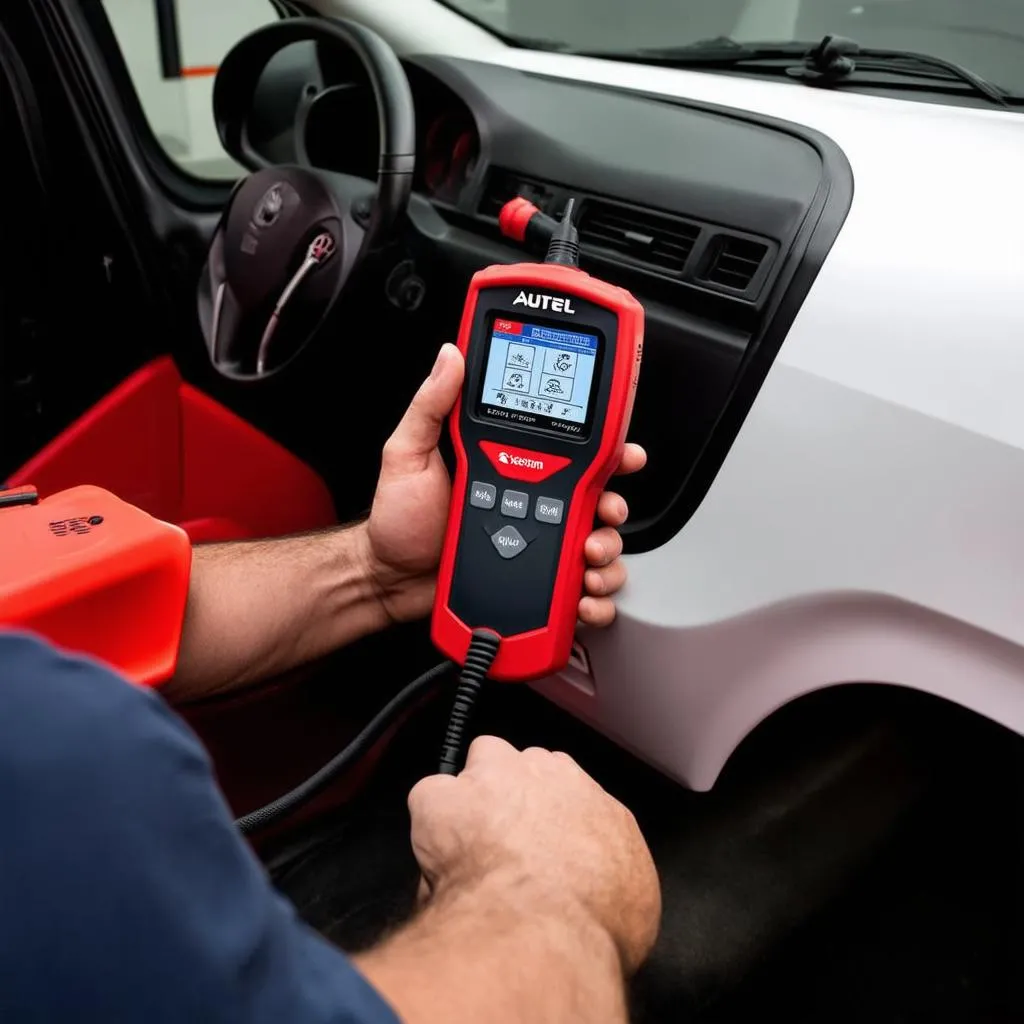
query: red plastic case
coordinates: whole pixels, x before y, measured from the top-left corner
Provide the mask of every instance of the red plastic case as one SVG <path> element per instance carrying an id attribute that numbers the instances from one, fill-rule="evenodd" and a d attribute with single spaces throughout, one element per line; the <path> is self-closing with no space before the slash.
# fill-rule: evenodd
<path id="1" fill-rule="evenodd" d="M 96 657 L 140 685 L 155 686 L 167 681 L 175 670 L 189 586 L 192 550 L 188 535 L 178 527 L 156 519 L 101 488 L 83 485 L 53 495 L 35 504 L 0 507 L 0 628 L 22 629 L 39 634 L 63 649 Z M 22 488 L 0 494 L 6 501 L 31 488 Z"/>

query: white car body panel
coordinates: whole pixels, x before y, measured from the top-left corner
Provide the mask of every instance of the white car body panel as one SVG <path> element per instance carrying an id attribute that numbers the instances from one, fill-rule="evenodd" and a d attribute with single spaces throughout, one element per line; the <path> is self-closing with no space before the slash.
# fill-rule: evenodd
<path id="1" fill-rule="evenodd" d="M 809 692 L 849 681 L 906 686 L 956 702 L 1024 734 L 1024 254 L 1024 115 L 989 109 L 896 100 L 734 76 L 677 71 L 505 47 L 490 40 L 473 57 L 536 73 L 692 99 L 788 120 L 828 135 L 845 151 L 855 179 L 852 209 L 720 471 L 696 514 L 676 536 L 656 550 L 629 558 L 630 581 L 619 602 L 619 621 L 610 631 L 582 635 L 592 661 L 593 681 L 572 669 L 538 688 L 676 779 L 696 789 L 708 789 L 744 736 L 777 708 Z M 404 0 L 403 49 L 449 53 L 426 27 L 442 8 L 429 0 Z M 379 6 L 373 24 L 387 36 L 389 15 Z M 418 17 L 422 46 L 409 38 Z M 451 52 L 466 57 L 462 39 Z"/>

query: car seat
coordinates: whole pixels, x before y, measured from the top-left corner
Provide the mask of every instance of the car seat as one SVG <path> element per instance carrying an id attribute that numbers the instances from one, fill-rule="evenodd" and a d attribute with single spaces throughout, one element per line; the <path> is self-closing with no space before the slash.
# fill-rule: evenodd
<path id="1" fill-rule="evenodd" d="M 194 543 L 282 535 L 330 526 L 337 522 L 332 498 L 320 475 L 273 440 L 183 380 L 170 357 L 162 357 L 137 370 L 7 479 L 7 487 L 33 485 L 43 497 L 84 483 L 99 486 L 160 519 L 180 525 Z"/>

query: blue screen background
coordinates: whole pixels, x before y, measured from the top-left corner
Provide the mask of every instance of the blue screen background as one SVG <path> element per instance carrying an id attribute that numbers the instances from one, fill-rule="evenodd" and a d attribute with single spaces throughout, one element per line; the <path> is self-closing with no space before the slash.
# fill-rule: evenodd
<path id="1" fill-rule="evenodd" d="M 598 352 L 598 339 L 595 335 L 500 319 L 495 321 L 484 378 L 481 402 L 485 405 L 539 415 L 566 422 L 582 424 L 586 421 Z"/>

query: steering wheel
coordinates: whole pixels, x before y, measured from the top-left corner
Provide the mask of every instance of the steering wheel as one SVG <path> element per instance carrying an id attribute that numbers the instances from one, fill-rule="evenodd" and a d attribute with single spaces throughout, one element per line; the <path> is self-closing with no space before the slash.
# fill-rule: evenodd
<path id="1" fill-rule="evenodd" d="M 239 42 L 222 61 L 214 87 L 213 107 L 218 132 L 225 150 L 251 167 L 262 162 L 247 143 L 245 117 L 237 114 L 250 109 L 259 78 L 271 58 L 287 45 L 308 40 L 344 48 L 357 57 L 367 72 L 378 110 L 380 147 L 377 182 L 305 166 L 261 166 L 235 186 L 213 237 L 198 288 L 199 317 L 211 361 L 220 374 L 235 380 L 260 380 L 281 371 L 309 344 L 369 252 L 386 240 L 409 202 L 415 158 L 415 113 L 409 82 L 395 53 L 379 35 L 361 25 L 340 19 L 292 18 L 260 28 Z"/>

